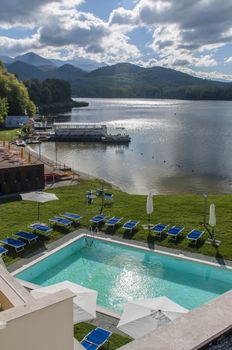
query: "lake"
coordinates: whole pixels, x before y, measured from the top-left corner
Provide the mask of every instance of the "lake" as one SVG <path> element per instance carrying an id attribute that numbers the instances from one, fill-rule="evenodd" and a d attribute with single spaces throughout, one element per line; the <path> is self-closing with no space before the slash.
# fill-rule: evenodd
<path id="1" fill-rule="evenodd" d="M 60 162 L 70 166 L 75 169 L 106 180 L 118 186 L 129 193 L 146 194 L 152 189 L 156 194 L 213 193 L 232 193 L 232 101 L 192 101 L 170 100 L 128 99 L 94 99 L 84 98 L 89 103 L 88 107 L 73 109 L 71 114 L 64 116 L 71 122 L 97 122 L 106 124 L 110 132 L 120 132 L 120 128 L 124 128 L 123 132 L 128 133 L 132 137 L 129 146 L 107 145 L 99 143 L 57 143 L 57 157 Z M 51 158 L 55 159 L 55 143 L 42 143 L 41 152 Z"/>

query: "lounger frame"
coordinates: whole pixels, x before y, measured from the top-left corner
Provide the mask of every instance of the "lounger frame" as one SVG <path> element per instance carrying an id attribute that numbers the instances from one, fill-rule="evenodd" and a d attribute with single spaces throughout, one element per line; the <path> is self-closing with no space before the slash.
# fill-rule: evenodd
<path id="1" fill-rule="evenodd" d="M 19 231 L 14 235 L 18 238 L 26 240 L 28 244 L 31 244 L 36 242 L 38 237 L 38 236 L 33 233 L 31 233 L 24 231 Z M 27 233 L 32 234 L 35 236 L 32 238 L 30 238 L 23 235 L 19 235 L 22 233 Z"/>
<path id="2" fill-rule="evenodd" d="M 16 252 L 20 252 L 25 249 L 24 248 L 26 245 L 27 244 L 23 242 L 18 239 L 12 237 L 8 237 L 0 241 L 2 243 L 9 246 L 14 248 Z M 21 246 L 18 246 L 18 247 L 13 244 L 10 243 L 5 240 L 10 239 L 21 242 Z"/>
<path id="3" fill-rule="evenodd" d="M 65 218 L 59 217 L 55 217 L 51 219 L 49 219 L 49 220 L 52 226 L 57 226 L 65 228 L 71 228 L 72 222 L 72 221 Z M 64 221 L 67 221 L 67 223 L 64 223 Z"/>
<path id="4" fill-rule="evenodd" d="M 123 229 L 128 230 L 131 232 L 134 230 L 132 229 L 135 229 L 140 222 L 140 221 L 133 220 L 129 220 L 123 225 Z M 133 227 L 126 227 L 127 224 L 132 223 L 133 221 L 134 223 Z"/>
<path id="5" fill-rule="evenodd" d="M 193 242 L 194 242 L 195 246 L 197 244 L 198 240 L 202 237 L 205 232 L 206 231 L 202 231 L 193 229 L 193 230 L 190 231 L 186 236 L 186 238 Z M 196 238 L 190 238 L 189 235 L 193 232 L 196 231 L 200 232 L 199 236 Z"/>
<path id="6" fill-rule="evenodd" d="M 170 237 L 170 239 L 174 239 L 176 241 L 178 236 L 181 234 L 185 227 L 180 227 L 182 229 L 180 229 L 178 233 L 174 234 L 170 233 L 169 231 L 174 228 L 177 227 L 178 227 L 180 226 L 173 225 L 175 226 L 173 226 L 167 231 L 167 235 L 171 236 Z"/>
<path id="7" fill-rule="evenodd" d="M 61 216 L 75 223 L 79 223 L 79 222 L 82 217 L 83 216 L 81 216 L 77 214 L 66 212 L 63 214 L 61 214 Z"/>
<path id="8" fill-rule="evenodd" d="M 28 226 L 32 231 L 33 232 L 35 232 L 39 234 L 43 234 L 45 236 L 50 236 L 50 235 L 53 230 L 53 228 L 48 226 L 48 225 L 41 223 L 35 223 Z M 45 227 L 49 229 L 45 231 L 41 229 L 38 228 L 41 227 Z M 37 227 L 33 226 L 35 225 L 39 226 Z"/>
<path id="9" fill-rule="evenodd" d="M 0 247 L 0 257 L 6 255 L 6 254 L 8 251 L 5 247 L 1 246 Z"/>
<path id="10" fill-rule="evenodd" d="M 110 218 L 105 224 L 105 225 L 113 227 L 113 228 L 120 223 L 123 219 L 123 217 L 121 218 L 117 217 L 113 216 L 115 217 Z M 114 223 L 109 223 L 110 221 L 116 219 L 117 218 L 118 220 Z"/>
<path id="11" fill-rule="evenodd" d="M 156 236 L 161 237 L 165 230 L 168 230 L 166 229 L 170 226 L 167 224 L 167 225 L 165 224 L 159 223 L 155 225 L 151 228 L 150 232 L 155 233 Z M 156 227 L 160 225 L 163 225 L 161 226 L 165 225 L 165 227 L 160 231 L 153 229 Z"/>
<path id="12" fill-rule="evenodd" d="M 109 342 L 109 339 L 112 334 L 112 332 L 104 329 L 100 327 L 97 327 L 97 328 L 89 332 L 84 338 L 81 342 L 81 345 L 86 349 L 95 347 L 95 349 L 93 350 L 97 350 L 99 349 L 107 342 Z M 99 330 L 100 329 L 106 331 L 109 333 L 107 338 L 105 339 L 101 343 L 97 342 L 94 342 L 88 339 L 89 336 L 93 333 Z M 86 348 L 84 344 L 85 343 L 89 344 Z"/>

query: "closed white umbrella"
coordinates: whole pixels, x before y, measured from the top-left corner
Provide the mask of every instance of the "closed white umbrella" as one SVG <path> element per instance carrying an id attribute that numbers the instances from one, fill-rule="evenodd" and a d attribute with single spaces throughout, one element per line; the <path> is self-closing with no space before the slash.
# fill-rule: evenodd
<path id="1" fill-rule="evenodd" d="M 73 283 L 69 281 L 62 281 L 64 282 L 57 283 L 49 286 L 36 289 L 31 291 L 32 296 L 37 299 L 38 299 L 46 295 L 54 293 L 61 290 L 68 289 L 76 295 L 73 299 L 73 323 L 77 323 L 82 322 L 96 318 L 96 311 L 97 291 L 83 287 L 83 286 Z"/>
<path id="2" fill-rule="evenodd" d="M 33 191 L 35 192 L 21 193 L 20 195 L 22 199 L 22 200 L 33 201 L 38 202 L 38 220 L 39 218 L 40 210 L 39 212 L 40 207 L 40 203 L 44 203 L 50 201 L 57 200 L 59 199 L 55 194 L 46 192 L 38 191 Z"/>
<path id="3" fill-rule="evenodd" d="M 148 215 L 148 219 L 149 223 L 148 226 L 150 231 L 150 216 L 153 212 L 153 196 L 152 192 L 149 192 L 148 196 L 147 197 L 146 207 L 146 211 Z"/>
<path id="4" fill-rule="evenodd" d="M 157 297 L 157 298 L 142 300 L 137 300 L 130 302 L 126 303 L 124 310 L 117 327 L 122 331 L 130 336 L 135 339 L 139 338 L 148 333 L 180 316 L 184 313 L 188 313 L 188 310 L 177 304 L 168 298 L 166 297 Z"/>
<path id="5" fill-rule="evenodd" d="M 212 203 L 210 206 L 209 222 L 209 224 L 212 228 L 212 237 L 214 240 L 214 228 L 216 225 L 216 220 L 215 205 Z"/>

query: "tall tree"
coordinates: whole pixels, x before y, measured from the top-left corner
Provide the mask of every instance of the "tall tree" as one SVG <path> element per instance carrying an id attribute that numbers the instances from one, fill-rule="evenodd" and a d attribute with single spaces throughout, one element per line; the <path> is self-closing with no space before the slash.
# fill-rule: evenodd
<path id="1" fill-rule="evenodd" d="M 7 116 L 9 107 L 8 103 L 7 98 L 1 98 L 0 96 L 0 125 L 4 124 L 6 116 Z"/>

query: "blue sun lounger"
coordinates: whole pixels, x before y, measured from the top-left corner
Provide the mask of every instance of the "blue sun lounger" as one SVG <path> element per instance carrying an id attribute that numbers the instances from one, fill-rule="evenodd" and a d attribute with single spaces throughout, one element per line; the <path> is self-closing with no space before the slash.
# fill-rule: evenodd
<path id="1" fill-rule="evenodd" d="M 9 251 L 5 248 L 1 246 L 0 247 L 0 257 L 8 252 Z"/>
<path id="2" fill-rule="evenodd" d="M 160 223 L 158 224 L 157 224 L 151 228 L 151 231 L 157 235 L 157 236 L 161 237 L 162 233 L 166 230 L 169 225 Z"/>
<path id="3" fill-rule="evenodd" d="M 126 222 L 123 226 L 123 227 L 125 230 L 129 230 L 131 231 L 137 226 L 140 221 L 130 220 Z"/>
<path id="4" fill-rule="evenodd" d="M 20 251 L 24 250 L 24 248 L 26 244 L 27 243 L 22 242 L 21 240 L 10 237 L 8 237 L 6 238 L 1 240 L 0 242 L 5 244 L 9 246 L 14 248 L 16 252 L 20 252 Z"/>
<path id="5" fill-rule="evenodd" d="M 123 220 L 123 218 L 117 217 L 113 217 L 111 218 L 105 223 L 107 226 L 111 226 L 113 227 Z"/>
<path id="6" fill-rule="evenodd" d="M 105 220 L 107 217 L 106 215 L 102 215 L 100 214 L 95 216 L 91 219 L 90 220 L 90 221 L 96 224 L 97 224 Z"/>
<path id="7" fill-rule="evenodd" d="M 197 243 L 197 241 L 201 238 L 204 233 L 204 231 L 195 230 L 195 229 L 191 231 L 187 234 L 186 238 L 194 242 L 195 242 L 196 245 Z"/>
<path id="8" fill-rule="evenodd" d="M 66 212 L 63 214 L 62 215 L 62 216 L 69 220 L 70 220 L 75 223 L 79 222 L 82 217 L 80 215 L 72 213 Z"/>
<path id="9" fill-rule="evenodd" d="M 176 240 L 179 235 L 184 229 L 184 227 L 183 227 L 174 226 L 170 228 L 167 232 L 168 235 L 172 238 Z"/>
<path id="10" fill-rule="evenodd" d="M 34 232 L 48 236 L 50 235 L 53 230 L 52 228 L 44 224 L 40 223 L 34 223 L 29 226 L 29 228 L 31 228 L 33 232 Z"/>
<path id="11" fill-rule="evenodd" d="M 39 236 L 35 234 L 30 232 L 20 231 L 18 232 L 14 235 L 18 237 L 17 238 L 23 239 L 27 241 L 30 244 L 34 242 L 36 242 L 36 241 L 38 237 Z"/>
<path id="12" fill-rule="evenodd" d="M 86 335 L 84 339 L 81 342 L 81 344 L 85 349 L 90 350 L 97 350 L 104 345 L 105 342 L 108 341 L 110 336 L 111 336 L 112 332 L 109 331 L 99 327 L 98 327 Z"/>
<path id="13" fill-rule="evenodd" d="M 51 219 L 49 219 L 49 220 L 53 226 L 58 226 L 66 228 L 70 228 L 72 223 L 73 222 L 65 218 L 59 217 L 55 217 Z"/>

